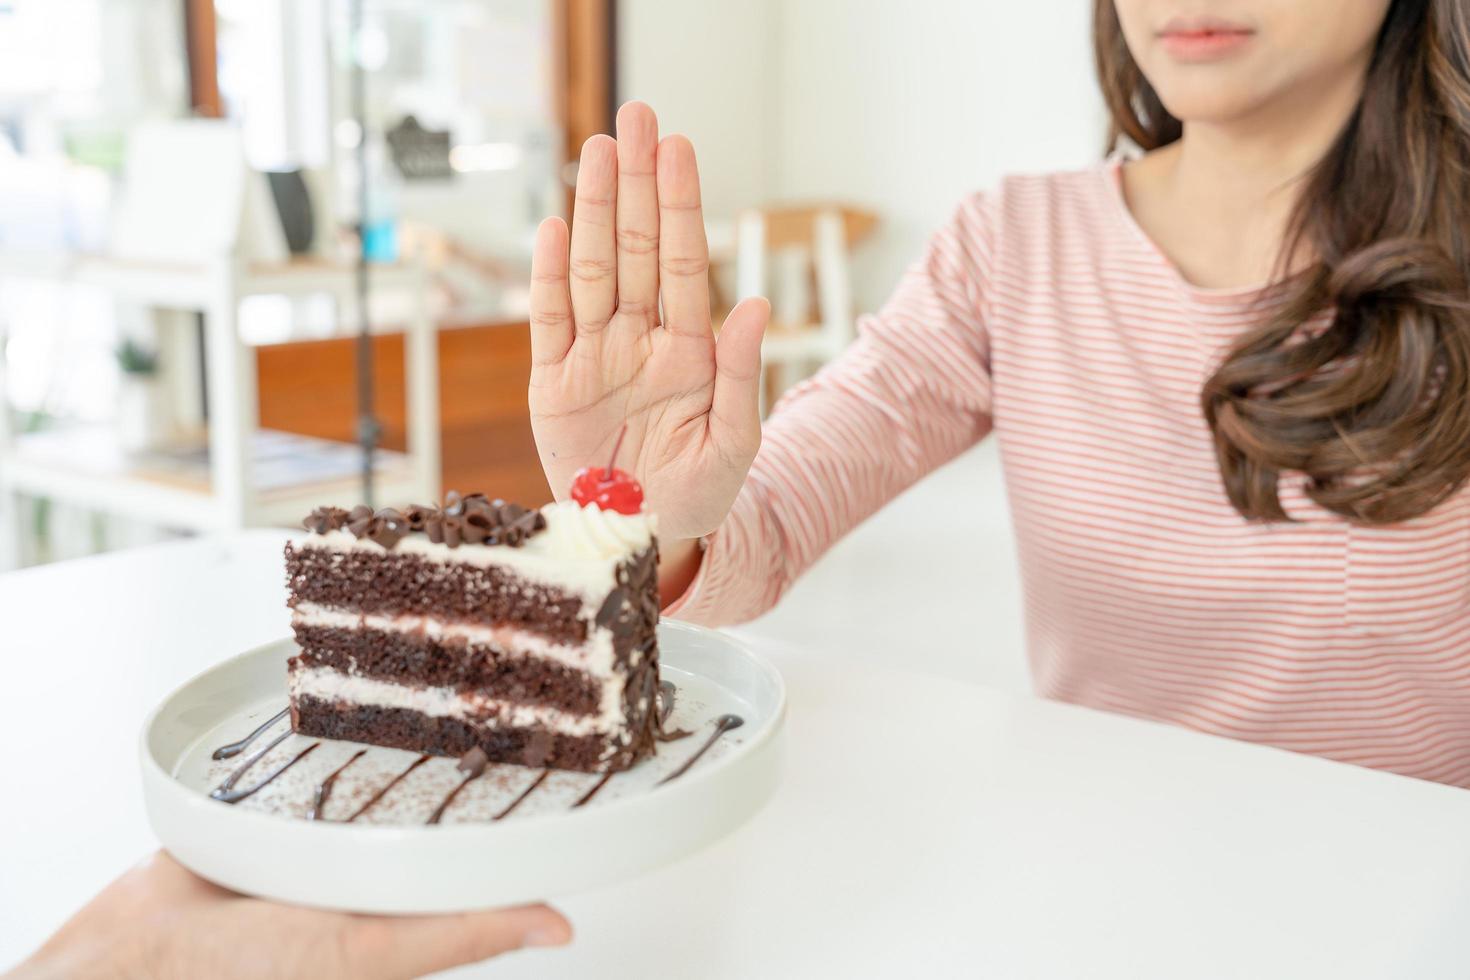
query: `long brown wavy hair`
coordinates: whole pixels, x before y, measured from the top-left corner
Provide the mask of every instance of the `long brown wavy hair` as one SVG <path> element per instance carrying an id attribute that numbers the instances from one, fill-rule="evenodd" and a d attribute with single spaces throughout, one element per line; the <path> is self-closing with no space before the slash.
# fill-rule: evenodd
<path id="1" fill-rule="evenodd" d="M 1326 154 L 1304 177 L 1278 264 L 1283 299 L 1229 353 L 1202 390 L 1202 408 L 1212 431 L 1224 488 L 1234 508 L 1248 519 L 1284 520 L 1277 484 L 1283 470 L 1305 473 L 1308 495 L 1323 507 L 1361 524 L 1387 524 L 1422 515 L 1462 488 L 1470 477 L 1470 4 L 1463 0 L 1393 0 L 1378 38 L 1360 103 Z M 1180 139 L 1182 123 L 1169 114 L 1127 48 L 1112 0 L 1096 0 L 1094 38 L 1097 69 L 1111 118 L 1110 149 L 1124 137 L 1146 151 Z M 1303 324 L 1321 313 L 1331 315 L 1325 331 L 1303 331 Z M 1287 276 L 1289 264 L 1300 257 L 1302 268 Z"/>

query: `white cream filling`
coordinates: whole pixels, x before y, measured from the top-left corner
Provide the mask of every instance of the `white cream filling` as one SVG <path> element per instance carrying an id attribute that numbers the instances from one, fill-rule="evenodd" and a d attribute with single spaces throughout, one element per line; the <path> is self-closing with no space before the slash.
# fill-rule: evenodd
<path id="1" fill-rule="evenodd" d="M 608 628 L 592 628 L 583 644 L 556 643 L 535 632 L 507 626 L 489 626 L 459 622 L 446 622 L 433 617 L 407 614 L 399 615 L 363 614 L 301 601 L 292 612 L 292 625 L 355 629 L 364 627 L 380 631 L 407 634 L 420 634 L 435 640 L 463 640 L 470 643 L 491 644 L 513 655 L 521 654 L 553 662 L 601 676 L 611 673 L 614 665 L 613 635 Z"/>
<path id="2" fill-rule="evenodd" d="M 625 559 L 653 545 L 657 521 L 649 514 L 626 515 L 565 501 L 541 508 L 548 526 L 518 547 L 464 544 L 454 548 L 429 541 L 426 535 L 415 533 L 398 540 L 392 550 L 441 563 L 455 562 L 483 567 L 499 566 L 531 582 L 559 589 L 584 599 L 584 617 L 594 616 L 601 601 L 616 585 L 616 569 Z M 359 539 L 343 528 L 323 534 L 309 534 L 300 542 L 303 547 L 340 551 L 364 550 L 382 553 L 387 549 L 366 538 Z"/>
<path id="3" fill-rule="evenodd" d="M 576 715 L 551 707 L 501 701 L 472 692 L 464 693 L 449 687 L 413 687 L 347 674 L 330 668 L 312 667 L 292 671 L 288 679 L 288 688 L 293 701 L 302 696 L 333 702 L 411 710 L 433 717 L 449 717 L 472 722 L 493 721 L 503 727 L 534 727 L 569 736 L 618 733 L 626 727 L 620 705 L 623 681 L 619 676 L 604 680 L 602 708 L 594 715 Z"/>

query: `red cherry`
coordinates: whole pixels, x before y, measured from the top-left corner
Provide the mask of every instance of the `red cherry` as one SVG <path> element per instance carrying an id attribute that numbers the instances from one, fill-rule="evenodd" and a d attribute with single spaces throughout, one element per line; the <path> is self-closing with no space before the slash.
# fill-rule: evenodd
<path id="1" fill-rule="evenodd" d="M 602 509 L 630 515 L 640 513 L 644 497 L 642 489 L 636 480 L 622 470 L 597 467 L 584 467 L 576 473 L 572 487 L 571 498 L 583 506 L 595 505 Z"/>
<path id="2" fill-rule="evenodd" d="M 631 515 L 640 513 L 644 497 L 641 486 L 631 475 L 612 466 L 627 430 L 625 425 L 614 446 L 612 457 L 607 467 L 583 467 L 576 472 L 571 489 L 571 498 L 583 507 L 595 504 L 601 509 Z"/>

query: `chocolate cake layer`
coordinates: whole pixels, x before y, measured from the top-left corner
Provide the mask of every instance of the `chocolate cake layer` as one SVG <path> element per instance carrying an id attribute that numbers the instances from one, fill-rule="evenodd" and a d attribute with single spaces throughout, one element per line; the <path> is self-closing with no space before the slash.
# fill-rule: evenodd
<path id="1" fill-rule="evenodd" d="M 537 729 L 499 729 L 476 726 L 457 718 L 432 716 L 406 709 L 335 703 L 305 696 L 292 704 L 292 726 L 299 734 L 368 743 L 457 758 L 478 745 L 493 762 L 594 772 L 616 771 L 628 768 L 637 758 L 620 745 L 607 762 L 600 761 L 608 754 L 610 739 L 604 735 L 568 736 Z"/>
<path id="2" fill-rule="evenodd" d="M 363 677 L 413 685 L 494 691 L 499 699 L 557 708 L 572 714 L 592 714 L 599 709 L 602 685 L 599 679 L 582 670 L 542 658 L 511 653 L 492 644 L 472 643 L 462 638 L 434 638 L 422 632 L 384 631 L 365 627 L 349 628 L 296 624 L 292 626 L 302 652 L 297 659 L 304 665 L 328 667 Z"/>
<path id="3" fill-rule="evenodd" d="M 317 668 L 359 679 L 356 687 L 329 685 L 292 697 L 292 724 L 299 733 L 459 757 L 477 745 L 494 761 L 595 772 L 623 770 L 653 753 L 657 728 L 658 649 L 657 545 L 633 555 L 617 567 L 610 592 L 589 609 L 580 595 L 521 578 L 514 570 L 495 564 L 435 560 L 391 549 L 286 546 L 290 605 L 305 617 L 294 626 L 303 652 L 292 664 L 321 678 Z M 333 614 L 407 616 L 464 626 L 513 627 L 559 644 L 577 645 L 593 639 L 605 665 L 609 639 L 613 661 L 592 674 L 544 657 L 515 656 L 517 650 L 496 650 L 488 637 L 472 642 L 462 635 L 432 637 L 427 629 L 395 630 L 377 619 L 372 627 Z M 515 707 L 522 727 L 500 726 L 496 720 L 440 714 L 432 699 L 411 692 L 422 688 L 448 688 Z M 606 684 L 622 680 L 621 717 L 588 725 L 587 715 L 598 714 Z M 363 696 L 342 701 L 339 689 Z"/>
<path id="4" fill-rule="evenodd" d="M 491 626 L 505 624 L 528 628 L 557 641 L 575 643 L 587 639 L 587 622 L 581 617 L 582 599 L 556 589 L 526 581 L 498 566 L 479 566 L 461 562 L 435 563 L 411 554 L 299 547 L 286 545 L 287 582 L 293 607 L 299 600 L 365 613 L 430 615 L 445 621 L 459 621 Z"/>

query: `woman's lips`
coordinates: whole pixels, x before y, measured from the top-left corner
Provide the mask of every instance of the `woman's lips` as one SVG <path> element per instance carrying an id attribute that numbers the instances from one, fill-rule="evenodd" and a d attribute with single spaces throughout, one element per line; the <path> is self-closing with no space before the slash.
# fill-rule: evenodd
<path id="1" fill-rule="evenodd" d="M 1221 58 L 1240 50 L 1254 37 L 1254 31 L 1249 28 L 1229 22 L 1211 19 L 1177 19 L 1166 24 L 1157 36 L 1167 52 L 1177 59 L 1185 61 L 1207 61 Z"/>

